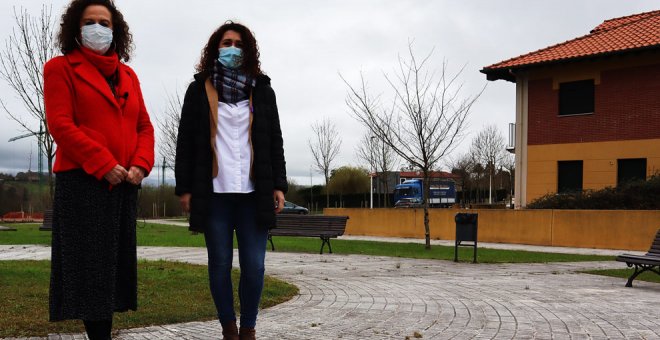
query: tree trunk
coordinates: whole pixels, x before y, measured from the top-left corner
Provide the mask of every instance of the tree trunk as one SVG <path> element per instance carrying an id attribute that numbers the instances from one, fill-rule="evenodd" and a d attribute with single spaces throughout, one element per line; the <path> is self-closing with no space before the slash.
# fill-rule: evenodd
<path id="1" fill-rule="evenodd" d="M 54 177 L 52 169 L 53 159 L 53 157 L 48 157 L 48 174 L 49 194 L 49 202 L 47 202 L 47 208 L 51 208 L 53 204 L 54 194 Z"/>
<path id="2" fill-rule="evenodd" d="M 326 175 L 325 179 L 326 193 L 326 208 L 328 208 L 330 207 L 329 202 L 329 190 L 328 185 L 329 179 Z"/>
<path id="3" fill-rule="evenodd" d="M 385 190 L 384 195 L 384 207 L 389 207 L 389 183 L 386 176 L 384 183 Z"/>
<path id="4" fill-rule="evenodd" d="M 492 204 L 492 179 L 493 175 L 491 170 L 489 173 L 489 204 Z"/>

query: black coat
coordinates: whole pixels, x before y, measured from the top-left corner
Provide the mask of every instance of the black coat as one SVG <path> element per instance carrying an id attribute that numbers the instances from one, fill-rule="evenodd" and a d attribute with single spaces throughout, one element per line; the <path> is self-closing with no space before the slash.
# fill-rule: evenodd
<path id="1" fill-rule="evenodd" d="M 215 135 L 215 125 L 210 123 L 214 115 L 210 105 L 212 101 L 217 109 L 218 93 L 207 78 L 201 74 L 197 74 L 194 81 L 190 84 L 185 95 L 178 132 L 175 171 L 176 183 L 175 194 L 180 195 L 186 193 L 191 193 L 190 220 L 190 231 L 204 232 L 209 222 L 210 204 L 213 187 L 212 183 L 214 168 L 216 163 L 214 147 Z M 273 190 L 280 190 L 286 193 L 288 188 L 283 147 L 283 143 L 275 94 L 270 85 L 270 79 L 263 74 L 257 78 L 255 86 L 252 91 L 253 118 L 250 132 L 253 153 L 251 175 L 255 187 L 258 225 L 271 229 L 275 226 L 275 216 Z"/>

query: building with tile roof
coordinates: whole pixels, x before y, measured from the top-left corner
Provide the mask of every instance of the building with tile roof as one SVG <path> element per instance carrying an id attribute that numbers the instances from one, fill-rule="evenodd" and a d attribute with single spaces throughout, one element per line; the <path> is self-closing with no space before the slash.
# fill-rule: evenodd
<path id="1" fill-rule="evenodd" d="M 490 80 L 504 80 L 516 83 L 516 113 L 515 136 L 516 171 L 516 207 L 522 207 L 537 198 L 550 193 L 595 189 L 618 185 L 628 180 L 646 178 L 660 171 L 660 10 L 606 20 L 586 35 L 484 67 L 481 71 Z"/>

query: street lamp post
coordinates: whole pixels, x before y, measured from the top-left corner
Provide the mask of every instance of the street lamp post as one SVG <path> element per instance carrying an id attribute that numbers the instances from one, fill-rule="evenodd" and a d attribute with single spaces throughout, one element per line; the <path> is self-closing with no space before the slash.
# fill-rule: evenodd
<path id="1" fill-rule="evenodd" d="M 370 209 L 373 209 L 373 195 L 374 191 L 373 184 L 373 177 L 377 169 L 373 168 L 371 169 L 373 170 L 370 176 Z M 378 137 L 375 136 L 371 136 L 370 139 L 371 141 L 370 150 L 372 158 L 371 163 L 372 163 L 372 167 L 374 167 L 375 159 L 373 150 L 374 148 L 374 139 Z"/>
<path id="2" fill-rule="evenodd" d="M 373 209 L 373 178 L 373 174 L 370 174 L 370 209 Z"/>
<path id="3" fill-rule="evenodd" d="M 312 172 L 312 165 L 310 165 L 310 211 L 314 212 L 313 207 L 313 189 Z"/>

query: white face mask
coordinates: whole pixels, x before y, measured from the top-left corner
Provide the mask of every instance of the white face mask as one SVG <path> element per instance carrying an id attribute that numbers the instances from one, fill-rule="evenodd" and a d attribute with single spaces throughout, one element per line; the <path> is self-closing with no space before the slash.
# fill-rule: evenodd
<path id="1" fill-rule="evenodd" d="M 87 48 L 101 55 L 105 54 L 111 46 L 113 39 L 113 33 L 112 29 L 108 28 L 97 23 L 95 24 L 82 26 L 81 29 L 82 45 Z"/>

